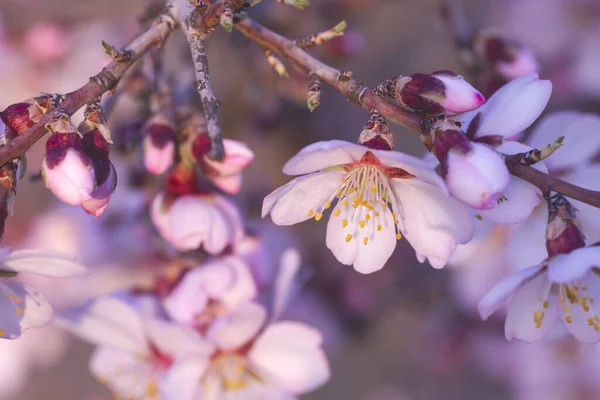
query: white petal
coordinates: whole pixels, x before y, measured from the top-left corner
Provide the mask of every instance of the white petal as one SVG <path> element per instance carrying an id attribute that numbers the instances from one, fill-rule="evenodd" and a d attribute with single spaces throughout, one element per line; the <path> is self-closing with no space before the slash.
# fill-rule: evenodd
<path id="1" fill-rule="evenodd" d="M 437 173 L 430 163 L 422 159 L 395 151 L 376 150 L 371 152 L 377 157 L 378 157 L 384 166 L 398 168 L 402 169 L 422 180 L 438 187 L 445 193 L 449 193 L 447 187 L 444 181 Z"/>
<path id="2" fill-rule="evenodd" d="M 202 338 L 199 333 L 192 329 L 184 326 L 169 322 L 151 318 L 144 318 L 144 325 L 149 342 L 157 348 L 161 353 L 169 356 L 177 360 L 189 356 L 199 356 L 209 358 L 214 350 L 214 346 L 210 343 Z"/>
<path id="3" fill-rule="evenodd" d="M 0 338 L 9 339 L 15 339 L 21 336 L 21 331 L 32 328 L 41 328 L 53 319 L 53 311 L 51 306 L 39 292 L 32 288 L 19 282 L 12 282 L 4 279 L 0 281 Z"/>
<path id="4" fill-rule="evenodd" d="M 76 335 L 95 344 L 109 346 L 144 355 L 148 351 L 145 331 L 141 317 L 135 309 L 119 299 L 109 296 L 104 296 L 95 300 L 90 304 L 79 309 L 63 313 L 58 321 L 63 326 Z"/>
<path id="5" fill-rule="evenodd" d="M 202 276 L 198 277 L 197 271 L 195 270 L 186 274 L 184 278 L 175 288 L 163 301 L 163 305 L 170 318 L 177 322 L 188 325 L 193 324 L 195 317 L 205 309 L 209 300 L 208 294 L 203 289 L 204 280 Z M 201 268 L 197 268 L 198 272 Z"/>
<path id="6" fill-rule="evenodd" d="M 311 209 L 315 213 L 317 208 L 325 203 L 334 193 L 346 175 L 346 172 L 330 171 L 319 172 L 294 179 L 286 185 L 278 189 L 266 197 L 263 203 L 262 213 L 263 217 L 270 213 L 274 223 L 278 225 L 292 225 L 310 219 L 309 212 Z"/>
<path id="7" fill-rule="evenodd" d="M 241 304 L 254 299 L 257 295 L 258 290 L 249 266 L 244 260 L 238 257 L 229 257 L 222 260 L 231 270 L 233 273 L 233 279 L 230 286 L 227 287 L 227 289 L 213 295 L 213 296 L 221 301 L 228 309 L 235 309 Z M 213 282 L 207 281 L 207 286 L 211 286 Z"/>
<path id="8" fill-rule="evenodd" d="M 1 259 L 0 264 L 0 269 L 4 269 L 19 272 L 27 272 L 49 277 L 60 278 L 85 275 L 90 271 L 73 257 L 62 253 L 44 250 L 16 250 Z"/>
<path id="9" fill-rule="evenodd" d="M 600 149 L 600 119 L 597 115 L 575 111 L 561 111 L 550 114 L 542 119 L 536 126 L 526 143 L 535 148 L 542 148 L 553 142 L 560 136 L 564 136 L 563 146 L 544 161 L 551 170 L 565 169 L 591 161 Z"/>
<path id="10" fill-rule="evenodd" d="M 190 357 L 183 360 L 176 362 L 166 373 L 160 383 L 160 392 L 163 400 L 194 400 L 203 398 L 202 393 L 200 380 L 209 365 L 209 358 L 197 357 Z"/>
<path id="11" fill-rule="evenodd" d="M 510 225 L 518 223 L 529 217 L 535 208 L 542 200 L 541 192 L 538 188 L 523 180 L 511 175 L 509 183 L 503 194 L 504 199 L 501 200 L 496 207 L 488 210 L 480 210 L 479 214 L 485 219 L 498 224 L 506 225 Z"/>
<path id="12" fill-rule="evenodd" d="M 440 189 L 427 183 L 414 179 L 393 179 L 391 183 L 398 202 L 402 210 L 403 218 L 403 234 L 418 254 L 430 259 L 432 266 L 441 268 L 446 264 L 453 254 L 457 244 L 466 244 L 474 235 L 474 219 L 469 209 L 458 201 L 445 195 Z"/>
<path id="13" fill-rule="evenodd" d="M 225 192 L 232 195 L 238 194 L 241 188 L 242 182 L 242 175 L 240 172 L 239 174 L 235 174 L 227 176 L 221 176 L 211 177 L 211 181 L 220 189 Z"/>
<path id="14" fill-rule="evenodd" d="M 256 303 L 246 303 L 230 314 L 217 320 L 211 327 L 205 336 L 214 342 L 219 349 L 224 350 L 232 350 L 241 347 L 255 336 L 263 325 L 267 316 L 266 310 L 260 305 Z"/>
<path id="15" fill-rule="evenodd" d="M 508 276 L 495 285 L 484 297 L 479 303 L 478 308 L 481 318 L 485 320 L 491 315 L 516 291 L 527 281 L 533 277 L 537 273 L 542 269 L 538 266 L 534 266 L 518 271 Z"/>
<path id="16" fill-rule="evenodd" d="M 476 109 L 483 105 L 485 102 L 483 95 L 472 86 L 461 76 L 452 76 L 444 74 L 433 74 L 431 75 L 443 82 L 445 86 L 445 98 L 441 103 L 445 109 L 447 115 L 452 114 L 457 114 Z"/>
<path id="17" fill-rule="evenodd" d="M 381 216 L 371 220 L 365 228 L 360 228 L 357 221 L 365 219 L 367 208 L 362 206 L 357 209 L 356 221 L 350 221 L 346 227 L 342 227 L 342 218 L 331 215 L 327 224 L 326 244 L 340 263 L 347 265 L 353 265 L 355 270 L 361 273 L 366 274 L 381 270 L 393 252 L 397 241 L 394 220 L 389 209 L 381 210 Z M 382 227 L 381 231 L 376 231 L 375 224 L 380 224 Z M 363 244 L 366 236 L 367 244 Z M 348 235 L 352 235 L 349 242 Z"/>
<path id="18" fill-rule="evenodd" d="M 594 267 L 600 267 L 600 246 L 591 246 L 577 249 L 568 254 L 561 254 L 552 258 L 548 267 L 548 277 L 552 282 L 561 283 L 565 283 L 577 280 L 583 278 Z"/>
<path id="19" fill-rule="evenodd" d="M 514 338 L 530 343 L 538 340 L 547 334 L 554 325 L 557 316 L 556 309 L 556 298 L 551 294 L 544 298 L 544 295 L 548 293 L 551 284 L 548 280 L 546 274 L 542 273 L 521 285 L 516 291 L 514 296 L 511 300 L 508 308 L 505 326 L 505 335 L 508 341 Z M 544 315 L 541 326 L 538 329 L 534 320 L 534 310 L 544 311 Z M 549 303 L 549 307 L 545 309 L 540 306 L 546 298 Z"/>
<path id="20" fill-rule="evenodd" d="M 236 140 L 224 139 L 223 142 L 225 153 L 224 159 L 221 161 L 212 160 L 208 157 L 204 157 L 203 162 L 210 166 L 216 174 L 218 176 L 231 176 L 240 172 L 246 168 L 251 163 L 254 158 L 254 154 L 245 143 Z"/>
<path id="21" fill-rule="evenodd" d="M 531 125 L 539 116 L 546 106 L 550 98 L 552 89 L 552 82 L 545 80 L 539 80 L 538 75 L 534 73 L 516 79 L 505 85 L 496 92 L 481 109 L 483 114 L 479 128 L 475 136 L 477 138 L 489 135 L 499 135 L 505 137 L 510 137 L 519 133 Z"/>
<path id="22" fill-rule="evenodd" d="M 90 359 L 90 369 L 95 377 L 108 385 L 112 391 L 124 398 L 137 399 L 144 399 L 149 398 L 148 393 L 153 391 L 153 389 L 158 389 L 156 379 L 153 373 L 151 366 L 145 358 L 141 358 L 132 353 L 118 349 L 107 347 L 100 347 L 95 350 Z"/>
<path id="23" fill-rule="evenodd" d="M 279 319 L 288 302 L 291 295 L 294 280 L 301 265 L 301 259 L 299 251 L 294 248 L 286 248 L 282 254 L 276 279 L 274 283 L 273 294 L 274 299 L 273 302 L 272 319 L 275 320 Z"/>
<path id="24" fill-rule="evenodd" d="M 143 141 L 144 159 L 144 165 L 150 174 L 158 175 L 162 174 L 168 170 L 174 162 L 175 152 L 175 144 L 171 139 L 162 147 L 156 146 L 150 136 L 146 136 Z"/>
<path id="25" fill-rule="evenodd" d="M 45 184 L 58 199 L 67 204 L 74 205 L 79 205 L 84 201 L 91 199 L 91 194 L 94 190 L 95 174 L 90 160 L 84 155 L 70 148 L 61 162 L 53 168 L 48 168 L 45 157 L 42 163 L 42 167 Z"/>
<path id="26" fill-rule="evenodd" d="M 268 382 L 293 394 L 300 394 L 312 391 L 321 386 L 329 380 L 330 374 L 329 366 L 325 355 L 322 349 L 322 336 L 318 331 L 303 324 L 292 322 L 279 322 L 268 326 L 255 342 L 248 356 L 253 365 L 266 377 Z"/>
<path id="27" fill-rule="evenodd" d="M 323 141 L 314 143 L 305 147 L 285 164 L 283 168 L 283 173 L 287 175 L 299 175 L 306 174 L 321 170 L 325 168 L 346 164 L 351 164 L 360 160 L 368 149 L 366 147 L 339 140 L 333 140 L 329 141 Z"/>
<path id="28" fill-rule="evenodd" d="M 600 241 L 600 209 L 576 200 L 569 199 L 578 210 L 577 216 L 581 224 L 582 230 L 585 234 L 588 243 L 595 243 Z M 597 191 L 600 190 L 600 179 L 597 178 L 600 176 L 600 164 L 580 165 L 569 173 L 560 176 L 562 179 L 572 184 L 588 189 Z"/>
<path id="29" fill-rule="evenodd" d="M 546 230 L 548 217 L 548 209 L 546 201 L 542 201 L 533 211 L 531 215 L 523 221 L 510 227 L 506 236 L 506 242 L 504 251 L 507 267 L 512 270 L 516 270 L 540 263 L 547 258 L 547 251 L 544 238 Z"/>

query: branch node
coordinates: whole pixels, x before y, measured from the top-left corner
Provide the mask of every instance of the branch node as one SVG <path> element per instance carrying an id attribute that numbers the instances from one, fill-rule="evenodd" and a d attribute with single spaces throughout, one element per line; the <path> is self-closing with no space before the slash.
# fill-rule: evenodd
<path id="1" fill-rule="evenodd" d="M 101 72 L 94 76 L 90 77 L 90 82 L 99 84 L 108 90 L 115 88 L 119 81 L 119 77 L 109 70 L 104 68 Z"/>
<path id="2" fill-rule="evenodd" d="M 374 94 L 380 97 L 390 99 L 394 99 L 396 93 L 398 80 L 403 76 L 397 76 L 386 80 L 377 86 L 373 91 Z"/>
<path id="3" fill-rule="evenodd" d="M 351 78 L 352 80 L 352 72 L 350 71 L 343 71 L 345 72 L 340 72 L 337 78 L 338 82 L 340 82 L 349 81 Z"/>
<path id="4" fill-rule="evenodd" d="M 106 54 L 112 59 L 118 62 L 130 62 L 132 55 L 132 51 L 124 49 L 118 50 L 115 46 L 111 45 L 104 41 L 102 41 L 102 45 Z"/>
<path id="5" fill-rule="evenodd" d="M 320 77 L 317 74 L 313 73 L 310 76 L 308 91 L 307 98 L 307 104 L 310 112 L 313 112 L 320 104 L 321 88 L 322 82 Z"/>
<path id="6" fill-rule="evenodd" d="M 353 81 L 350 88 L 349 88 L 347 97 L 348 101 L 362 105 L 363 99 L 365 94 L 368 90 L 368 87 L 361 82 Z"/>

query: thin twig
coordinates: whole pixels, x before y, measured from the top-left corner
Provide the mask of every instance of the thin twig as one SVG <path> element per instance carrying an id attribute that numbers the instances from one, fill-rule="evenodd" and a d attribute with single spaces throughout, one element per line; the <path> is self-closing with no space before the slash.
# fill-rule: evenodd
<path id="1" fill-rule="evenodd" d="M 167 11 L 160 16 L 152 26 L 123 49 L 132 53 L 128 61 L 113 61 L 105 67 L 87 83 L 78 89 L 66 95 L 65 101 L 61 105 L 59 109 L 43 117 L 40 122 L 36 124 L 0 148 L 0 165 L 21 156 L 37 141 L 47 133 L 46 125 L 59 115 L 64 114 L 71 115 L 93 99 L 99 98 L 106 92 L 114 88 L 120 79 L 129 68 L 136 61 L 152 47 L 163 42 L 170 33 L 177 27 L 177 20 Z"/>
<path id="2" fill-rule="evenodd" d="M 349 101 L 357 103 L 367 110 L 377 109 L 389 120 L 416 131 L 420 131 L 421 118 L 413 112 L 398 105 L 390 103 L 374 94 L 367 86 L 353 79 L 349 75 L 319 61 L 297 46 L 296 42 L 281 36 L 273 32 L 249 18 L 236 21 L 235 27 L 243 34 L 261 46 L 270 49 L 276 53 L 292 61 L 306 72 L 318 75 L 322 80 L 342 93 Z"/>
<path id="3" fill-rule="evenodd" d="M 375 109 L 388 120 L 409 128 L 418 133 L 422 133 L 422 126 L 427 126 L 427 121 L 413 112 L 398 105 L 389 102 L 374 94 L 365 86 L 359 83 L 350 77 L 312 57 L 303 50 L 293 41 L 279 35 L 250 19 L 247 18 L 236 22 L 235 27 L 246 36 L 261 46 L 272 50 L 281 56 L 292 61 L 302 69 L 308 73 L 317 75 L 325 82 L 339 91 L 349 100 L 357 103 L 367 110 Z M 566 196 L 600 208 L 600 192 L 593 191 L 576 186 L 539 171 L 530 166 L 521 164 L 519 160 L 507 156 L 506 163 L 510 173 L 536 186 L 544 193 L 549 193 L 550 190 L 562 193 Z"/>

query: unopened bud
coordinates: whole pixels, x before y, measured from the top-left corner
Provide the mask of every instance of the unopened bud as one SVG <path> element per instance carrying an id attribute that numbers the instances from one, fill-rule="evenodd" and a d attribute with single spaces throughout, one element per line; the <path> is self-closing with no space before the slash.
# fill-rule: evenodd
<path id="1" fill-rule="evenodd" d="M 337 37 L 344 35 L 344 30 L 346 29 L 347 25 L 346 21 L 342 21 L 333 28 L 329 30 L 315 34 L 309 36 L 297 41 L 296 43 L 299 47 L 304 48 L 320 45 Z"/>
<path id="2" fill-rule="evenodd" d="M 175 141 L 176 135 L 175 126 L 172 120 L 162 113 L 158 113 L 149 119 L 144 130 L 143 148 L 144 160 L 144 164 L 147 170 L 152 174 L 159 175 L 167 171 L 173 164 L 175 157 Z"/>
<path id="3" fill-rule="evenodd" d="M 84 112 L 84 119 L 77 129 L 84 135 L 90 132 L 97 131 L 104 138 L 107 143 L 112 144 L 111 135 L 102 109 L 99 100 L 88 102 Z"/>
<path id="4" fill-rule="evenodd" d="M 539 72 L 539 64 L 532 52 L 520 43 L 500 36 L 485 34 L 479 34 L 475 37 L 474 46 L 476 52 L 504 78 L 510 80 L 532 73 Z"/>
<path id="5" fill-rule="evenodd" d="M 393 136 L 386 121 L 377 110 L 371 110 L 370 118 L 365 125 L 359 137 L 358 143 L 366 147 L 376 150 L 393 150 Z"/>
<path id="6" fill-rule="evenodd" d="M 452 196 L 472 207 L 481 210 L 494 208 L 498 204 L 498 200 L 508 185 L 510 176 L 502 156 L 493 149 L 485 144 L 470 142 L 453 120 L 440 120 L 433 131 L 432 152 L 440 161 L 442 173 Z"/>
<path id="7" fill-rule="evenodd" d="M 231 9 L 230 8 L 226 8 L 222 13 L 220 17 L 220 24 L 226 32 L 231 32 L 233 28 L 233 13 Z"/>
<path id="8" fill-rule="evenodd" d="M 481 93 L 474 88 L 460 76 L 450 71 L 438 71 L 428 75 L 419 73 L 406 77 L 398 76 L 383 83 L 376 88 L 375 93 L 382 96 L 391 98 L 413 110 L 431 115 L 436 114 L 455 115 L 477 109 L 485 103 L 485 99 Z"/>
<path id="9" fill-rule="evenodd" d="M 7 137 L 9 140 L 24 132 L 35 124 L 39 122 L 44 114 L 57 108 L 64 100 L 64 96 L 57 94 L 42 94 L 40 96 L 28 99 L 22 102 L 10 105 L 4 111 L 0 112 L 0 117 L 6 126 Z"/>
<path id="10" fill-rule="evenodd" d="M 307 104 L 310 111 L 312 112 L 320 105 L 321 87 L 321 81 L 320 77 L 316 74 L 311 74 L 310 78 L 308 91 L 307 98 Z"/>
<path id="11" fill-rule="evenodd" d="M 46 143 L 46 152 L 42 164 L 42 174 L 47 187 L 60 200 L 71 205 L 79 205 L 90 199 L 95 185 L 95 177 L 92 162 L 83 149 L 83 142 L 81 136 L 71 124 L 63 119 L 59 119 L 47 126 L 53 133 Z"/>
<path id="12" fill-rule="evenodd" d="M 279 76 L 283 77 L 288 76 L 288 74 L 286 68 L 283 63 L 271 50 L 268 49 L 264 51 L 264 54 L 266 58 L 268 63 L 273 67 Z"/>
<path id="13" fill-rule="evenodd" d="M 585 237 L 581 231 L 580 225 L 576 215 L 577 210 L 561 193 L 556 193 L 548 198 L 549 214 L 546 232 L 546 246 L 549 257 L 559 254 L 566 254 L 578 248 L 585 246 Z"/>

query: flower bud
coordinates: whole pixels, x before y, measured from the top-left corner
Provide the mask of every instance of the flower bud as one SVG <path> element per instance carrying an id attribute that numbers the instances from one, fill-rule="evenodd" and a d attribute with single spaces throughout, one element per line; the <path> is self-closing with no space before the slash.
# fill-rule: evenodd
<path id="1" fill-rule="evenodd" d="M 53 133 L 46 143 L 46 152 L 42 164 L 42 172 L 46 185 L 59 200 L 71 205 L 80 205 L 85 201 L 90 200 L 95 184 L 95 176 L 92 161 L 84 152 L 82 138 L 68 120 L 60 119 L 47 126 Z"/>
<path id="2" fill-rule="evenodd" d="M 144 130 L 143 149 L 144 164 L 147 170 L 152 174 L 159 175 L 167 171 L 173 164 L 175 157 L 175 141 L 176 135 L 175 126 L 172 120 L 164 115 L 163 113 L 159 113 L 150 118 Z"/>
<path id="3" fill-rule="evenodd" d="M 510 179 L 510 175 L 500 154 L 485 144 L 470 142 L 454 121 L 447 120 L 440 123 L 438 128 L 434 132 L 434 137 L 432 151 L 435 156 L 440 160 L 442 172 L 451 195 L 461 201 L 474 208 L 482 210 L 493 208 L 497 205 L 497 201 L 507 187 Z"/>
<path id="4" fill-rule="evenodd" d="M 585 246 L 585 237 L 581 231 L 579 222 L 576 216 L 576 208 L 562 195 L 557 193 L 548 198 L 549 214 L 546 232 L 546 246 L 549 257 L 559 254 L 567 254 L 574 250 Z"/>
<path id="5" fill-rule="evenodd" d="M 9 140 L 24 132 L 38 122 L 39 122 L 44 114 L 56 108 L 64 99 L 63 95 L 51 94 L 42 94 L 40 96 L 28 99 L 22 102 L 10 105 L 4 111 L 0 112 L 0 117 L 6 126 L 6 133 Z"/>
<path id="6" fill-rule="evenodd" d="M 485 99 L 481 93 L 474 88 L 460 76 L 450 71 L 438 71 L 428 75 L 419 73 L 406 77 L 399 76 L 378 86 L 376 93 L 393 98 L 399 103 L 405 105 L 413 110 L 427 114 L 436 114 L 443 113 L 447 115 L 455 115 L 477 109 L 485 103 Z"/>
<path id="7" fill-rule="evenodd" d="M 497 36 L 486 34 L 478 34 L 475 39 L 474 47 L 477 53 L 499 73 L 503 77 L 508 80 L 516 79 L 518 77 L 539 71 L 539 64 L 532 52 L 520 43 Z"/>
<path id="8" fill-rule="evenodd" d="M 386 121 L 377 110 L 371 110 L 370 118 L 369 119 L 363 128 L 359 137 L 358 143 L 366 147 L 376 150 L 393 150 L 393 136 Z"/>

